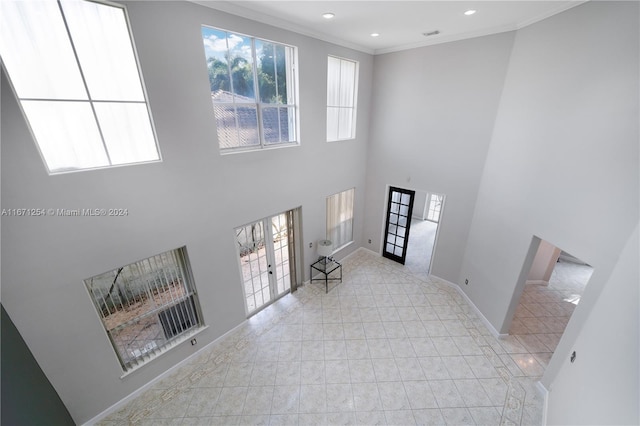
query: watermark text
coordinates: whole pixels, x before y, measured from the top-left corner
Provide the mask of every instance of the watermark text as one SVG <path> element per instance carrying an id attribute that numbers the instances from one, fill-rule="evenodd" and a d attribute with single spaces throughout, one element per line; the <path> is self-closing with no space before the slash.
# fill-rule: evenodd
<path id="1" fill-rule="evenodd" d="M 0 214 L 3 217 L 38 217 L 42 216 L 61 217 L 101 217 L 105 216 L 109 217 L 128 216 L 130 211 L 126 208 L 78 208 L 74 209 L 60 208 L 2 208 Z"/>

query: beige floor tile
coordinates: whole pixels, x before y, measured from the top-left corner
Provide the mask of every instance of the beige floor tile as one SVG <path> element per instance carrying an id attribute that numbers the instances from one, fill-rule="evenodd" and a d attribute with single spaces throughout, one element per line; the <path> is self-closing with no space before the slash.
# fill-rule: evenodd
<path id="1" fill-rule="evenodd" d="M 534 321 L 525 334 L 496 340 L 456 290 L 421 273 L 413 276 L 407 269 L 372 254 L 357 252 L 344 262 L 344 280 L 327 296 L 322 286 L 303 286 L 296 294 L 285 297 L 253 317 L 245 324 L 197 357 L 197 361 L 183 367 L 101 423 L 105 425 L 134 423 L 139 424 L 225 424 L 317 425 L 336 424 L 499 424 L 509 389 L 507 383 L 515 378 L 529 384 L 514 389 L 527 389 L 522 405 L 521 421 L 534 424 L 542 423 L 541 400 L 528 394 L 535 393 L 532 379 L 541 375 L 561 336 L 556 327 L 567 324 L 567 302 L 557 299 L 570 297 L 574 289 L 556 290 L 554 294 L 545 294 L 540 288 L 525 293 L 527 304 L 516 311 L 516 319 L 525 329 L 528 318 Z M 546 309 L 540 307 L 542 300 L 551 305 Z M 557 322 L 553 315 L 565 314 Z M 247 343 L 237 346 L 243 338 Z"/>

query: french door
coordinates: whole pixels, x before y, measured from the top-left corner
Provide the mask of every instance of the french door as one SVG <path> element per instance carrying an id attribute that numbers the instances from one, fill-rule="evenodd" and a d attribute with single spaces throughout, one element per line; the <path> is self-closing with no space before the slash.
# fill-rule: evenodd
<path id="1" fill-rule="evenodd" d="M 390 186 L 385 229 L 385 236 L 382 256 L 398 262 L 404 265 L 406 256 L 414 198 L 415 198 L 415 191 Z"/>
<path id="2" fill-rule="evenodd" d="M 243 289 L 247 316 L 250 316 L 279 298 L 291 290 L 291 276 L 295 277 L 295 259 L 293 223 L 294 210 L 263 219 L 236 229 L 236 239 L 238 248 Z"/>

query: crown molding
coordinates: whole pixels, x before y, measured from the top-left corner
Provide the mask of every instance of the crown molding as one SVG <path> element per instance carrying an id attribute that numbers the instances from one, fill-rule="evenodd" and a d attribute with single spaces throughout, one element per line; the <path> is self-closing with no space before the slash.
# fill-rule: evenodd
<path id="1" fill-rule="evenodd" d="M 514 25 L 508 25 L 506 26 L 496 27 L 464 33 L 449 35 L 441 34 L 427 38 L 422 41 L 388 48 L 378 49 L 374 50 L 374 55 L 378 55 L 413 49 L 423 47 L 474 38 L 506 32 L 513 31 L 519 29 Z"/>
<path id="2" fill-rule="evenodd" d="M 526 27 L 530 25 L 548 18 L 552 16 L 563 12 L 572 8 L 581 5 L 591 0 L 577 0 L 569 3 L 562 3 L 556 8 L 548 11 L 535 17 L 529 19 L 516 24 L 517 29 L 521 29 Z"/>
<path id="3" fill-rule="evenodd" d="M 373 55 L 375 50 L 358 44 L 349 42 L 320 32 L 313 31 L 308 28 L 274 16 L 238 5 L 238 4 L 222 0 L 215 0 L 211 1 L 201 0 L 188 0 L 189 2 L 230 14 L 256 21 L 273 26 L 299 34 L 354 50 Z"/>
<path id="4" fill-rule="evenodd" d="M 558 7 L 537 16 L 518 23 L 452 35 L 441 34 L 418 42 L 378 49 L 373 49 L 316 31 L 290 21 L 279 18 L 264 12 L 244 7 L 235 2 L 224 0 L 188 0 L 189 2 L 230 14 L 270 25 L 316 39 L 347 48 L 373 55 L 379 55 L 457 41 L 518 30 L 585 3 L 591 0 L 578 0 L 567 3 L 561 2 Z"/>

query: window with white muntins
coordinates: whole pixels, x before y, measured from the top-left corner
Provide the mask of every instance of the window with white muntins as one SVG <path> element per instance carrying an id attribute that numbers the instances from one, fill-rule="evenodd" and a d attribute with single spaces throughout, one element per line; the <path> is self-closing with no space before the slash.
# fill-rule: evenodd
<path id="1" fill-rule="evenodd" d="M 443 199 L 443 195 L 435 194 L 430 194 L 430 198 L 428 211 L 427 216 L 427 220 L 434 222 L 439 222 Z"/>
<path id="2" fill-rule="evenodd" d="M 36 1 L 2 0 L 0 7 L 0 54 L 18 100 L 49 173 L 57 173 L 157 161 L 161 159 L 125 10 L 122 6 L 82 0 Z"/>
<path id="3" fill-rule="evenodd" d="M 202 35 L 219 146 L 221 153 L 284 146 L 297 145 L 299 140 L 298 127 L 296 60 L 296 48 L 292 46 L 234 33 L 202 25 Z"/>

